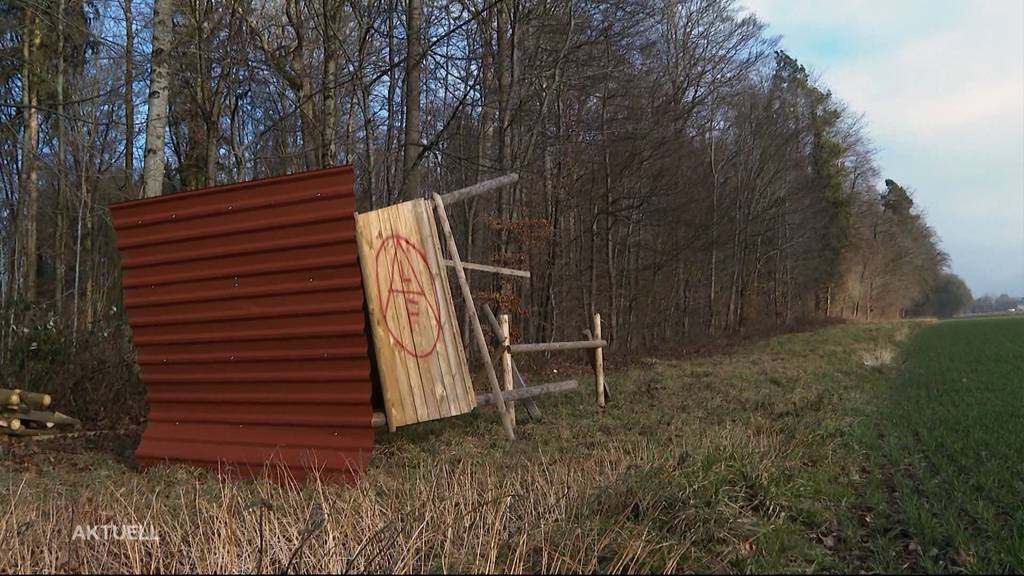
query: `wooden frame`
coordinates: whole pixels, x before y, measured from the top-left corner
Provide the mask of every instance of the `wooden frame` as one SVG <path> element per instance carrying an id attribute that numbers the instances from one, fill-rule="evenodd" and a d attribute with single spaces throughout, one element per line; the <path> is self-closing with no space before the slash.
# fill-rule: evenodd
<path id="1" fill-rule="evenodd" d="M 476 184 L 444 195 L 434 194 L 431 198 L 434 212 L 440 225 L 438 234 L 446 245 L 449 257 L 445 259 L 438 255 L 437 262 L 444 268 L 452 268 L 455 272 L 473 333 L 472 338 L 482 359 L 490 390 L 489 394 L 476 394 L 476 405 L 494 405 L 498 411 L 505 435 L 511 441 L 515 440 L 515 402 L 522 402 L 531 418 L 540 419 L 541 413 L 533 398 L 545 394 L 568 391 L 579 387 L 576 380 L 528 386 L 516 367 L 513 354 L 570 350 L 593 350 L 593 364 L 595 372 L 598 405 L 604 408 L 606 385 L 603 372 L 603 349 L 608 343 L 601 338 L 599 314 L 593 318 L 594 336 L 585 341 L 512 344 L 508 314 L 496 319 L 488 304 L 483 304 L 482 309 L 494 337 L 494 345 L 499 351 L 502 376 L 499 380 L 468 281 L 466 271 L 471 270 L 526 278 L 530 278 L 530 272 L 495 266 L 462 262 L 446 210 L 447 206 L 518 182 L 518 174 L 509 174 L 504 176 Z M 374 427 L 395 427 L 385 414 L 374 413 L 372 423 Z"/>
<path id="2" fill-rule="evenodd" d="M 530 272 L 494 266 L 462 262 L 452 233 L 445 206 L 477 196 L 517 182 L 518 174 L 509 174 L 443 195 L 434 194 L 433 199 L 449 251 L 450 258 L 445 260 L 445 264 L 455 268 L 479 351 L 483 359 L 492 391 L 490 395 L 477 396 L 478 405 L 493 402 L 497 407 L 508 438 L 514 440 L 515 414 L 513 400 L 576 387 L 572 380 L 572 386 L 546 385 L 527 387 L 515 365 L 512 354 L 569 350 L 593 350 L 592 363 L 595 373 L 597 403 L 602 409 L 606 404 L 606 388 L 603 366 L 603 350 L 608 344 L 601 336 L 600 314 L 595 314 L 593 320 L 593 337 L 585 341 L 517 344 L 511 344 L 508 315 L 502 315 L 499 322 L 485 303 L 483 309 L 501 351 L 502 381 L 500 385 L 489 354 L 465 271 L 469 269 L 507 275 L 529 278 Z M 539 410 L 531 398 L 526 405 L 531 417 L 539 417 Z M 536 394 L 523 392 L 536 388 Z M 521 384 L 521 389 L 515 390 L 517 383 Z"/>
<path id="3" fill-rule="evenodd" d="M 496 346 L 501 347 L 502 343 L 501 335 L 502 330 L 488 303 L 483 303 L 480 308 L 483 313 L 484 318 L 488 323 L 494 336 L 494 342 Z M 526 397 L 523 403 L 529 415 L 532 419 L 539 420 L 541 417 L 541 412 L 535 401 L 530 397 Z M 511 369 L 514 387 L 521 389 L 528 388 L 517 367 L 514 358 L 511 361 Z"/>
<path id="4" fill-rule="evenodd" d="M 445 203 L 440 195 L 434 194 L 433 199 L 449 251 L 464 299 L 474 334 L 474 338 L 484 362 L 487 375 L 506 436 L 511 441 L 515 441 L 514 421 L 504 401 L 494 368 L 476 310 L 473 298 L 446 212 Z"/>

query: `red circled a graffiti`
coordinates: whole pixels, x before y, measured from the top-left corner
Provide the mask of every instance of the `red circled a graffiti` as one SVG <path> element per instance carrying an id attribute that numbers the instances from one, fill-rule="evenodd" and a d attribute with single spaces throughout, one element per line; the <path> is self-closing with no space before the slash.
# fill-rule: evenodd
<path id="1" fill-rule="evenodd" d="M 417 358 L 427 358 L 435 352 L 441 335 L 441 321 L 436 288 L 431 270 L 424 251 L 412 240 L 399 234 L 393 234 L 383 239 L 377 250 L 375 257 L 377 291 L 386 328 L 400 349 Z M 430 282 L 423 282 L 420 277 L 420 270 L 425 271 Z M 408 334 L 403 335 L 402 321 L 407 322 Z M 424 306 L 428 309 L 423 313 Z"/>

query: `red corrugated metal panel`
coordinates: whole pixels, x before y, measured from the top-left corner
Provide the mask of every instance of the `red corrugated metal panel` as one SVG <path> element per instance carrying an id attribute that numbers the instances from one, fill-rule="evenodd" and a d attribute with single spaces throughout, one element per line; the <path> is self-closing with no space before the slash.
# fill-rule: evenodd
<path id="1" fill-rule="evenodd" d="M 228 466 L 243 474 L 258 472 L 267 464 L 287 466 L 292 475 L 302 476 L 313 466 L 333 474 L 348 476 L 365 471 L 373 446 L 370 363 L 364 326 L 363 293 L 355 236 L 353 175 L 351 165 L 111 205 L 123 272 L 124 300 L 150 405 L 148 424 L 136 453 L 139 462 L 185 461 L 213 468 Z"/>

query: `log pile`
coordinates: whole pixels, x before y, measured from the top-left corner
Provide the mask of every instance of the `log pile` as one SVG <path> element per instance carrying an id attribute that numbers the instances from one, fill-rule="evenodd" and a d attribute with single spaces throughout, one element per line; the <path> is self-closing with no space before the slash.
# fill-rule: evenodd
<path id="1" fill-rule="evenodd" d="M 76 419 L 49 409 L 52 402 L 51 396 L 47 394 L 0 388 L 0 432 L 8 435 L 21 436 L 34 436 L 64 432 L 81 428 L 81 422 Z"/>

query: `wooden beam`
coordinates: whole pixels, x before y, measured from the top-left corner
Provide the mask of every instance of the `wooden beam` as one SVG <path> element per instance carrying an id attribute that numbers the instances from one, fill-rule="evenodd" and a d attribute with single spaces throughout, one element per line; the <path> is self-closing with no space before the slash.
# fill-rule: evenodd
<path id="1" fill-rule="evenodd" d="M 0 389 L 0 405 L 17 405 L 21 403 L 21 397 L 19 391 L 7 389 Z"/>
<path id="2" fill-rule="evenodd" d="M 599 347 L 594 349 L 594 358 L 595 380 L 597 396 L 597 402 L 600 408 L 604 408 L 606 403 L 605 394 L 603 360 L 603 348 Z M 602 334 L 601 331 L 601 323 L 600 314 L 595 314 L 593 318 L 593 333 L 595 341 L 601 341 Z"/>
<path id="3" fill-rule="evenodd" d="M 535 397 L 547 394 L 564 392 L 578 388 L 578 383 L 575 379 L 566 381 L 531 386 L 524 388 L 516 389 L 510 392 L 505 392 L 501 395 L 505 401 L 517 401 Z M 478 405 L 489 405 L 494 404 L 496 400 L 493 394 L 477 394 L 477 401 Z"/>
<path id="4" fill-rule="evenodd" d="M 603 386 L 606 402 L 612 400 L 609 383 L 605 377 Z M 588 339 L 595 339 L 590 328 L 585 328 L 580 332 Z M 596 375 L 596 360 L 595 356 L 590 356 L 589 362 Z"/>
<path id="5" fill-rule="evenodd" d="M 467 312 L 470 318 L 476 343 L 485 365 L 487 377 L 493 394 L 497 396 L 496 403 L 504 430 L 509 440 L 514 442 L 515 436 L 512 419 L 501 396 L 501 390 L 480 323 L 470 288 L 465 273 L 447 214 L 445 208 L 445 204 L 440 195 L 434 193 L 433 198 L 451 258 L 455 263 L 455 270 L 466 306 Z"/>
<path id="6" fill-rule="evenodd" d="M 506 401 L 516 401 L 533 402 L 533 398 L 543 395 L 570 391 L 578 388 L 578 380 L 560 381 L 533 386 L 528 386 L 501 393 L 502 399 Z M 374 428 L 383 428 L 387 426 L 386 415 L 382 412 L 374 412 L 371 423 Z M 485 406 L 496 404 L 495 396 L 491 393 L 483 393 L 476 396 L 478 405 Z"/>
<path id="7" fill-rule="evenodd" d="M 70 426 L 77 428 L 81 428 L 81 423 L 78 419 L 70 417 L 59 412 L 53 412 L 30 410 L 30 411 L 19 413 L 18 416 L 22 421 L 29 421 L 45 423 L 50 423 L 55 425 Z"/>
<path id="8" fill-rule="evenodd" d="M 462 267 L 468 270 L 473 270 L 526 278 L 531 278 L 531 273 L 527 271 L 481 264 L 463 262 Z M 444 259 L 445 266 L 454 267 L 456 263 L 449 259 Z"/>
<path id="9" fill-rule="evenodd" d="M 27 405 L 32 408 L 41 410 L 49 407 L 52 402 L 52 398 L 49 394 L 41 393 L 29 392 L 21 390 L 13 390 L 20 398 L 20 402 Z M 3 391 L 0 391 L 0 396 L 2 396 Z"/>
<path id="10" fill-rule="evenodd" d="M 5 417 L 0 417 L 0 428 L 4 428 L 3 432 L 12 431 L 18 431 L 22 427 L 20 419 L 16 417 Z"/>
<path id="11" fill-rule="evenodd" d="M 489 325 L 494 336 L 494 342 L 495 346 L 501 346 L 501 342 L 500 338 L 501 330 L 500 325 L 492 311 L 489 304 L 485 303 L 481 305 L 484 318 Z M 523 402 L 530 417 L 535 420 L 540 420 L 542 416 L 541 411 L 534 400 L 528 398 Z M 512 370 L 514 381 L 515 388 L 526 388 L 527 384 L 520 373 L 513 357 L 512 362 Z"/>
<path id="12" fill-rule="evenodd" d="M 514 390 L 512 371 L 512 356 L 509 348 L 511 344 L 509 315 L 503 313 L 500 318 L 500 323 L 502 342 L 502 350 L 501 355 L 504 389 L 506 393 Z M 512 421 L 515 422 L 515 404 L 509 401 L 508 408 Z"/>
<path id="13" fill-rule="evenodd" d="M 476 196 L 516 183 L 520 177 L 515 173 L 511 173 L 506 175 L 475 184 L 471 186 L 447 193 L 440 196 L 442 204 L 451 204 L 463 201 Z"/>
<path id="14" fill-rule="evenodd" d="M 2 432 L 15 436 L 19 436 L 21 441 L 36 441 L 57 440 L 86 437 L 92 437 L 106 434 L 119 435 L 123 434 L 124 430 L 96 430 L 86 431 L 64 432 L 52 428 L 32 430 L 21 427 L 17 431 L 3 430 Z"/>
<path id="15" fill-rule="evenodd" d="M 554 342 L 548 343 L 514 344 L 510 346 L 511 353 L 526 353 L 556 351 L 597 349 L 602 348 L 607 346 L 607 342 L 603 340 L 591 340 L 587 341 Z"/>

